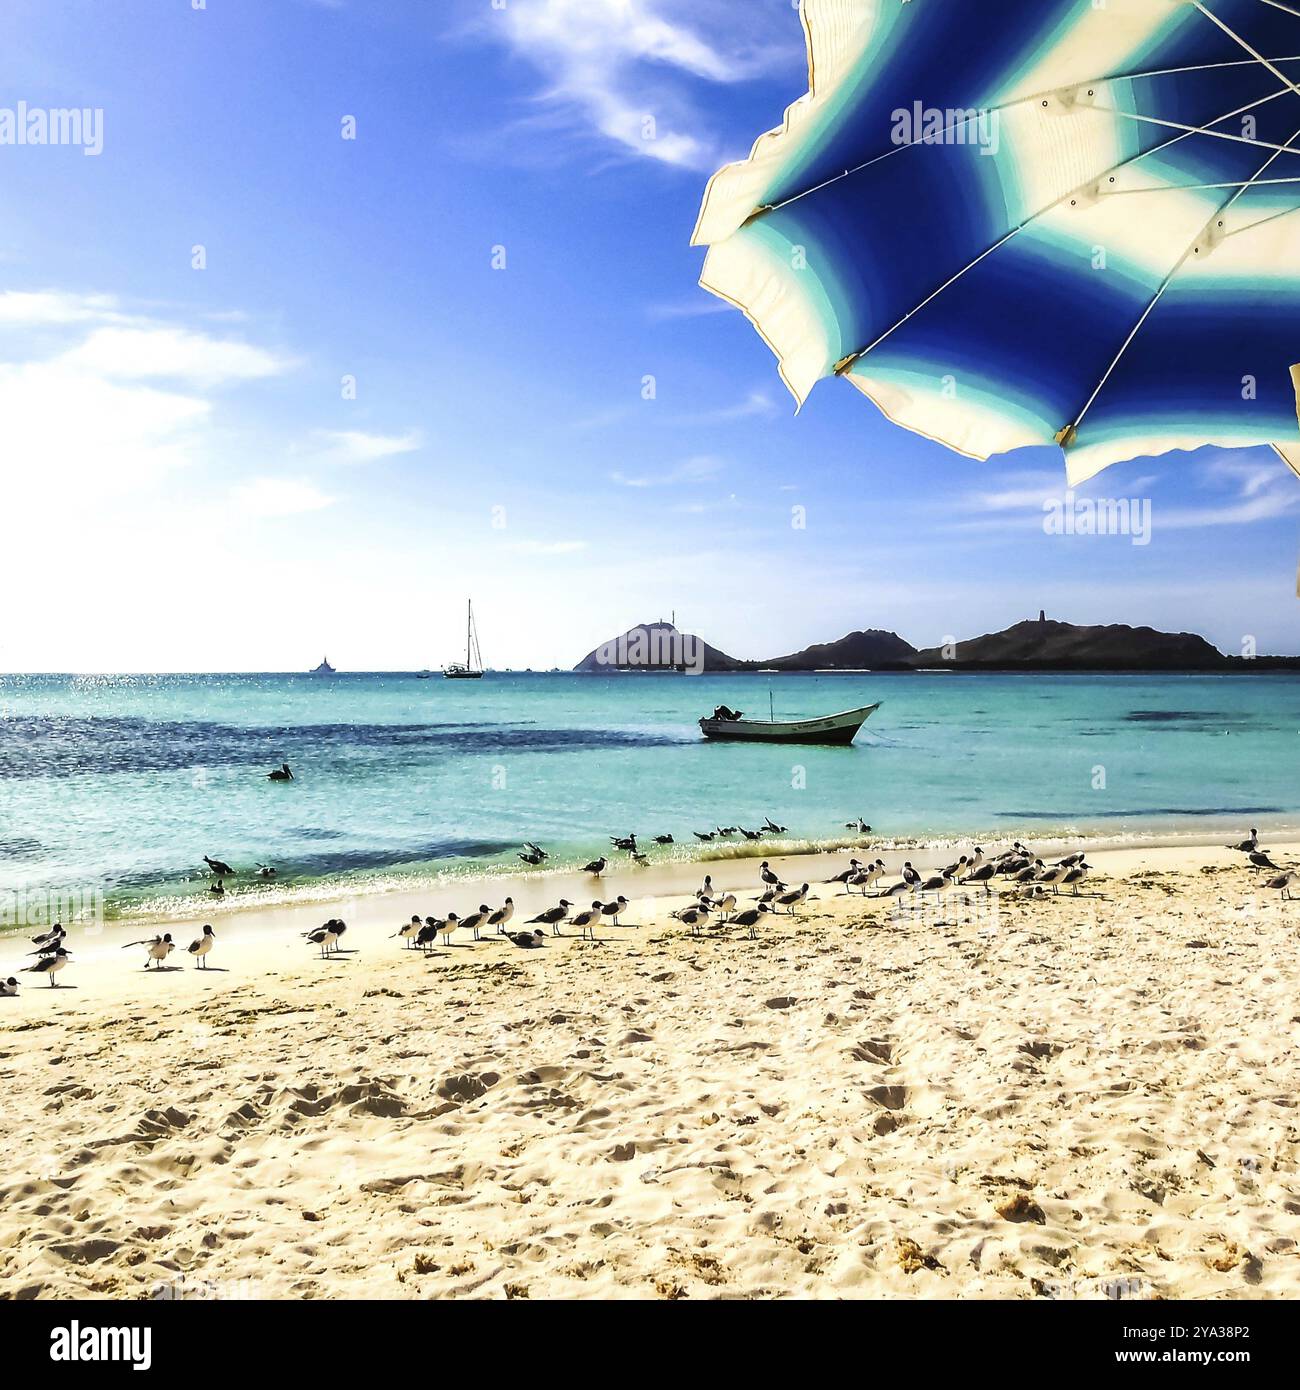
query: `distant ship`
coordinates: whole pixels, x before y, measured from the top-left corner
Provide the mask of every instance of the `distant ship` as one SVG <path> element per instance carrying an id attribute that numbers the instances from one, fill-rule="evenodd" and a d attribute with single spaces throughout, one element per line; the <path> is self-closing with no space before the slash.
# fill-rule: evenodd
<path id="1" fill-rule="evenodd" d="M 453 663 L 444 668 L 443 674 L 445 679 L 474 680 L 481 679 L 484 675 L 480 649 L 473 617 L 472 600 L 468 603 L 467 632 L 467 644 L 466 661 L 462 663 Z"/>
<path id="2" fill-rule="evenodd" d="M 309 673 L 318 676 L 332 676 L 337 674 L 335 668 L 329 664 L 327 656 L 325 656 L 319 666 Z"/>

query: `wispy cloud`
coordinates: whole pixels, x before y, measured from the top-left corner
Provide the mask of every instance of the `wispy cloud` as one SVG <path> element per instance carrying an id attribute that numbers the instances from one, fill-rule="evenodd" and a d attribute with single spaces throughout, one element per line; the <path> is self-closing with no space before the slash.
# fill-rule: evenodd
<path id="1" fill-rule="evenodd" d="M 540 97 L 550 116 L 562 116 L 574 130 L 590 131 L 627 154 L 698 172 L 713 169 L 722 158 L 721 143 L 708 112 L 694 97 L 694 83 L 728 84 L 753 76 L 772 60 L 774 50 L 798 39 L 798 28 L 783 14 L 780 29 L 750 5 L 740 25 L 735 11 L 712 0 L 512 0 L 493 12 L 485 31 L 498 33 L 514 52 L 540 69 L 548 83 Z"/>
<path id="2" fill-rule="evenodd" d="M 588 548 L 588 542 L 581 540 L 568 540 L 544 541 L 533 539 L 507 541 L 504 548 L 512 553 L 529 556 L 557 556 L 578 553 Z"/>
<path id="3" fill-rule="evenodd" d="M 69 364 L 111 378 L 180 380 L 206 386 L 270 377 L 286 371 L 292 363 L 264 349 L 241 340 L 222 338 L 165 325 L 96 328 L 64 357 Z"/>

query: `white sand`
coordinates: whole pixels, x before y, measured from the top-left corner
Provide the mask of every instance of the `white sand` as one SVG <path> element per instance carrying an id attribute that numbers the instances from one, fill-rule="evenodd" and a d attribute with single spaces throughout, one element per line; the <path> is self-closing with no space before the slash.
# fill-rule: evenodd
<path id="1" fill-rule="evenodd" d="M 1102 852 L 1092 898 L 955 900 L 912 914 L 825 887 L 800 919 L 692 937 L 666 915 L 682 898 L 644 898 L 655 877 L 611 876 L 600 895 L 635 897 L 628 923 L 593 946 L 568 936 L 532 953 L 489 939 L 421 958 L 387 937 L 413 911 L 477 906 L 477 884 L 455 903 L 378 898 L 333 908 L 217 916 L 213 969 L 144 973 L 144 952 L 119 950 L 120 931 L 72 941 L 77 955 L 53 991 L 28 974 L 18 999 L 0 999 L 4 1121 L 0 1129 L 0 1294 L 147 1297 L 162 1285 L 185 1296 L 900 1297 L 1295 1296 L 1300 1289 L 1300 1182 L 1296 1174 L 1300 903 L 1284 903 L 1228 851 L 1178 849 Z M 348 955 L 321 962 L 295 933 L 335 912 L 349 920 Z M 720 886 L 757 883 L 754 861 L 706 865 Z M 510 887 L 533 907 L 565 890 L 558 879 Z M 0 976 L 20 963 L 16 941 L 0 944 Z M 800 878 L 825 862 L 800 858 L 782 870 Z"/>

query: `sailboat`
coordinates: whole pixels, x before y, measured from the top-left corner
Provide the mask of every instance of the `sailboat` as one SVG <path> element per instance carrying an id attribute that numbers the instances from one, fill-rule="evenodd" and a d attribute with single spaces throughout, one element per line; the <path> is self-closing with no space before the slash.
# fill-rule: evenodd
<path id="1" fill-rule="evenodd" d="M 484 675 L 480 649 L 472 611 L 472 599 L 468 604 L 467 631 L 467 644 L 466 659 L 464 663 L 453 663 L 444 668 L 443 674 L 445 679 L 481 679 Z"/>
<path id="2" fill-rule="evenodd" d="M 314 668 L 310 674 L 318 676 L 332 676 L 336 674 L 336 670 L 328 661 L 327 655 L 318 667 Z"/>

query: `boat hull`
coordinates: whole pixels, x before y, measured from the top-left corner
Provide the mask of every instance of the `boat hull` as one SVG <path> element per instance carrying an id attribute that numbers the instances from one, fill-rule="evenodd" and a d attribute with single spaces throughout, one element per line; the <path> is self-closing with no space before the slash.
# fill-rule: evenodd
<path id="1" fill-rule="evenodd" d="M 444 672 L 444 679 L 453 680 L 481 680 L 484 672 L 463 670 L 459 671 L 448 670 Z"/>
<path id="2" fill-rule="evenodd" d="M 705 738 L 714 741 L 728 741 L 845 746 L 852 743 L 860 727 L 879 708 L 878 704 L 817 719 L 782 722 L 773 721 L 701 719 L 698 723 Z"/>

